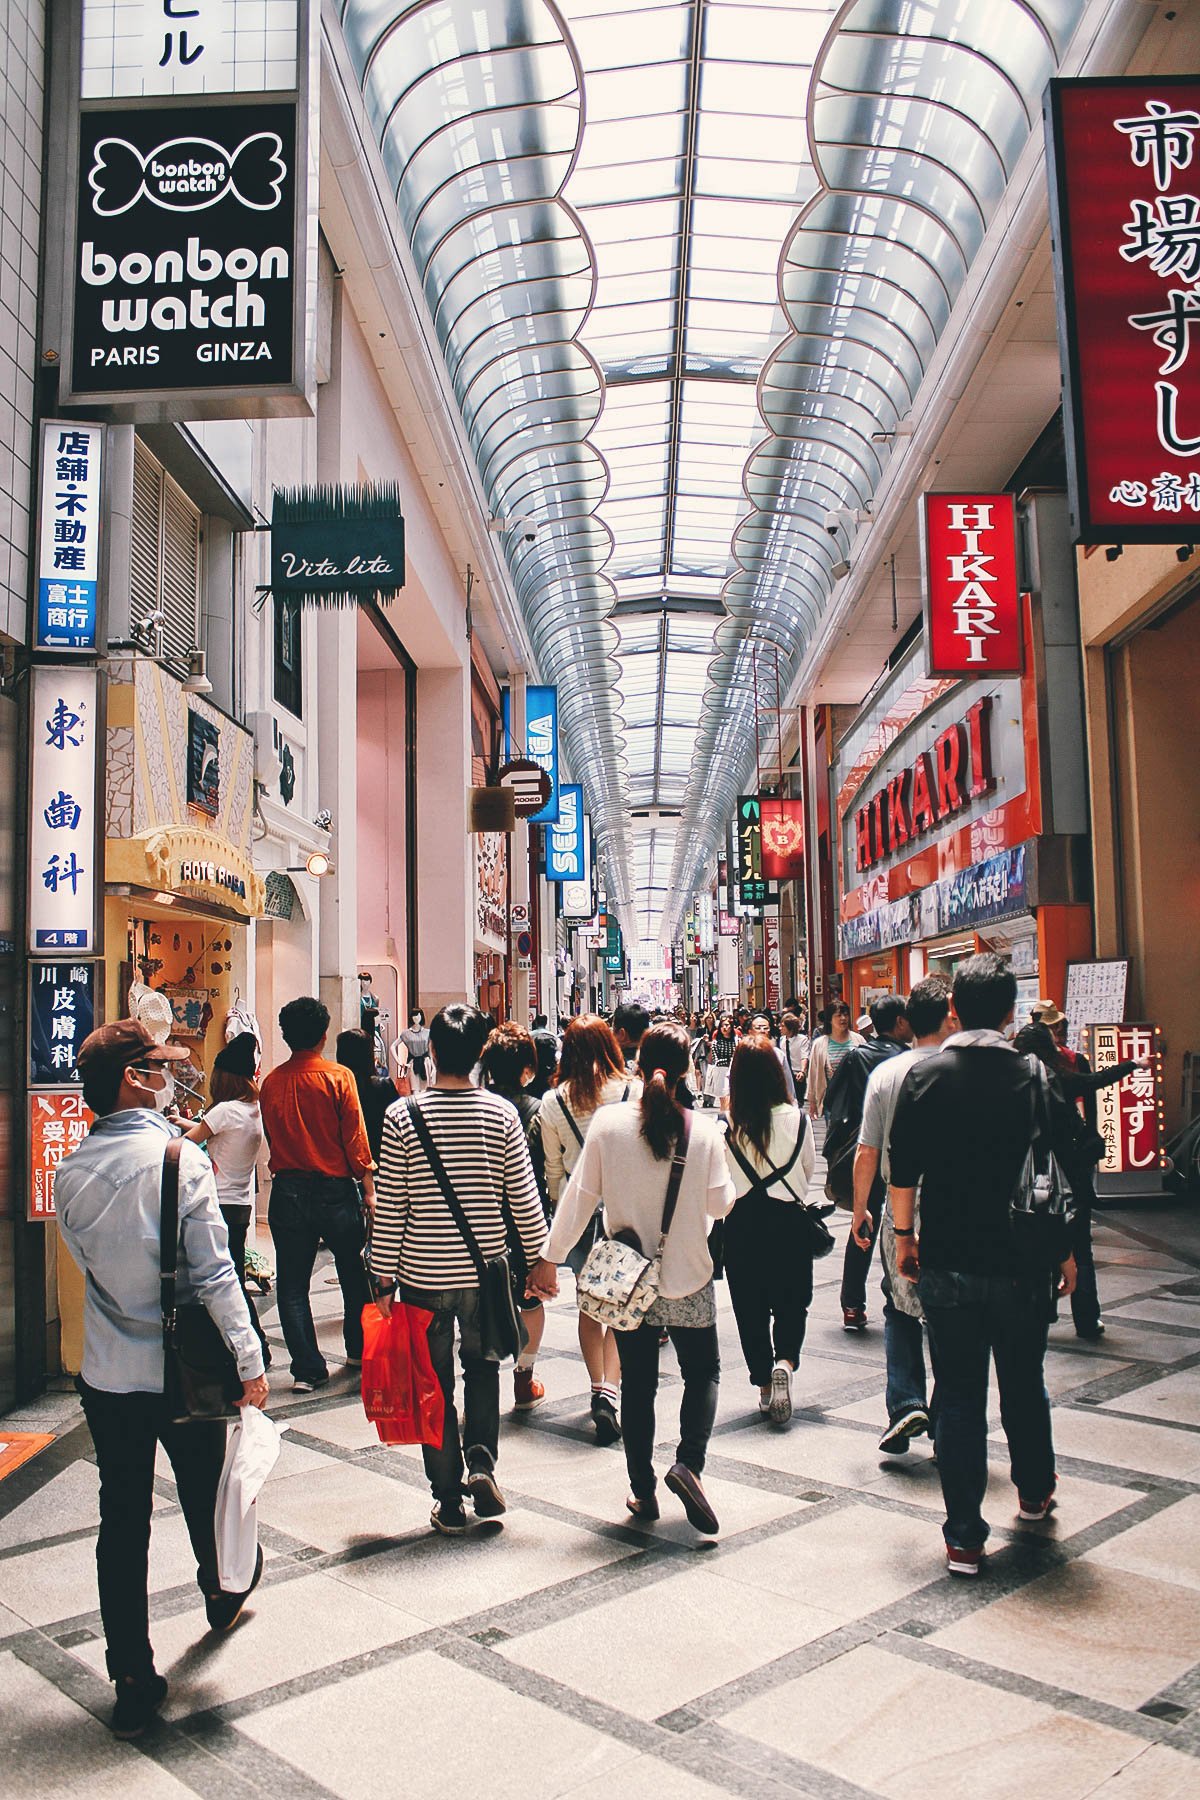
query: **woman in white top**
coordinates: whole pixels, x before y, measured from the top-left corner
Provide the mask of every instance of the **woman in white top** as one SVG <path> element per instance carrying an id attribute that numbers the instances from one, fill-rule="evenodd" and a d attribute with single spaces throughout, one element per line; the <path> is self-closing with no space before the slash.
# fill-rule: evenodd
<path id="1" fill-rule="evenodd" d="M 201 1120 L 186 1129 L 184 1135 L 191 1141 L 206 1146 L 213 1165 L 219 1205 L 228 1231 L 230 1255 L 245 1292 L 245 1247 L 253 1212 L 255 1172 L 264 1137 L 255 1076 L 258 1063 L 258 1043 L 253 1033 L 246 1032 L 235 1037 L 215 1056 L 210 1081 L 211 1104 Z M 253 1301 L 246 1292 L 251 1318 L 262 1343 L 268 1367 L 271 1359 Z"/>
<path id="2" fill-rule="evenodd" d="M 813 1290 L 813 1263 L 802 1212 L 815 1162 L 813 1136 L 802 1111 L 788 1100 L 781 1065 L 769 1038 L 751 1035 L 740 1042 L 731 1067 L 730 1124 L 725 1153 L 738 1198 L 724 1229 L 725 1272 L 750 1380 L 759 1388 L 759 1410 L 777 1424 L 786 1423 L 792 1414 L 791 1380 L 799 1362 Z"/>
<path id="3" fill-rule="evenodd" d="M 552 1209 L 556 1207 L 578 1160 L 598 1108 L 638 1097 L 641 1084 L 627 1076 L 623 1054 L 610 1025 L 595 1014 L 584 1014 L 570 1021 L 564 1032 L 556 1086 L 541 1097 L 536 1124 L 543 1150 L 546 1192 Z M 613 1332 L 581 1313 L 578 1320 L 579 1343 L 591 1383 L 590 1410 L 598 1444 L 607 1446 L 618 1440 L 621 1430 L 617 1413 L 620 1366 Z M 599 1230 L 599 1211 L 594 1209 L 595 1217 L 565 1260 L 577 1277 Z"/>
<path id="4" fill-rule="evenodd" d="M 603 1109 L 596 1115 L 529 1284 L 547 1296 L 557 1292 L 557 1263 L 586 1230 L 598 1204 L 602 1206 L 607 1233 L 635 1232 L 645 1254 L 654 1254 L 660 1236 L 673 1160 L 681 1153 L 684 1159 L 674 1216 L 663 1249 L 659 1294 L 641 1327 L 616 1334 L 620 1361 L 623 1434 L 631 1491 L 627 1507 L 637 1517 L 651 1521 L 660 1515 L 652 1460 L 661 1334 L 668 1331 L 683 1375 L 679 1447 L 665 1485 L 681 1499 L 691 1524 L 709 1534 L 720 1528 L 699 1481 L 716 1412 L 720 1368 L 711 1259 L 706 1239 L 711 1221 L 726 1215 L 735 1195 L 714 1126 L 679 1108 L 673 1095 L 690 1062 L 687 1029 L 673 1022 L 652 1026 L 640 1040 L 638 1064 L 644 1087 L 638 1104 Z"/>
<path id="5" fill-rule="evenodd" d="M 807 1110 L 814 1118 L 823 1112 L 826 1091 L 834 1069 L 848 1049 L 865 1041 L 860 1034 L 850 1028 L 851 1015 L 849 1005 L 839 1001 L 831 1009 L 829 1035 L 815 1038 L 812 1043 L 808 1071 Z"/>

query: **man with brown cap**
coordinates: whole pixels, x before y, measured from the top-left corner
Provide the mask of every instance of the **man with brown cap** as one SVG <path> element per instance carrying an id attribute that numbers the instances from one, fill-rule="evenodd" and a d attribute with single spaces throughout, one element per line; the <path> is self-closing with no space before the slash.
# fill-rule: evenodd
<path id="1" fill-rule="evenodd" d="M 214 1533 L 216 1495 L 225 1452 L 225 1424 L 220 1421 L 172 1422 L 163 1399 L 164 1372 L 159 1253 L 162 1169 L 173 1127 L 164 1116 L 174 1099 L 173 1063 L 187 1059 L 188 1051 L 156 1040 L 141 1022 L 122 1020 L 99 1028 L 84 1041 L 78 1056 L 84 1100 L 97 1116 L 89 1136 L 59 1166 L 54 1187 L 58 1221 L 66 1246 L 85 1276 L 85 1347 L 78 1387 L 97 1453 L 101 1484 L 97 1570 L 108 1670 L 118 1690 L 111 1728 L 121 1738 L 139 1737 L 166 1697 L 167 1683 L 155 1671 L 148 1627 L 147 1575 L 156 1447 L 161 1442 L 172 1463 L 211 1628 L 229 1629 L 248 1596 L 220 1592 Z M 183 1144 L 179 1172 L 178 1300 L 203 1302 L 237 1361 L 244 1392 L 240 1404 L 265 1405 L 267 1394 L 261 1350 L 229 1252 L 210 1163 L 198 1146 Z"/>

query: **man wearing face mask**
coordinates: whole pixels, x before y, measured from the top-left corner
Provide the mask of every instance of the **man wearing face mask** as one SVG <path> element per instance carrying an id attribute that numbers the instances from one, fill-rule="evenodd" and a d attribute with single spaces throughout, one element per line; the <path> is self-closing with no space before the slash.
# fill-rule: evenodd
<path id="1" fill-rule="evenodd" d="M 170 1458 L 193 1549 L 210 1629 L 227 1630 L 234 1624 L 260 1573 L 245 1594 L 220 1591 L 214 1533 L 215 1501 L 225 1453 L 224 1421 L 172 1422 L 163 1400 L 164 1357 L 160 1295 L 161 1183 L 166 1148 L 176 1129 L 162 1116 L 174 1103 L 173 1063 L 188 1057 L 185 1049 L 157 1042 L 143 1024 L 128 1018 L 102 1027 L 84 1039 L 78 1058 L 84 1101 L 97 1116 L 88 1138 L 59 1165 L 54 1188 L 58 1222 L 66 1246 L 85 1276 L 85 1346 L 78 1388 L 97 1454 L 100 1477 L 100 1526 L 97 1544 L 97 1571 L 108 1671 L 118 1690 L 111 1728 L 120 1739 L 139 1737 L 167 1695 L 167 1683 L 155 1670 L 148 1626 L 147 1571 L 156 1448 L 160 1442 Z M 179 1166 L 178 1301 L 198 1300 L 206 1307 L 234 1356 L 244 1389 L 239 1405 L 265 1406 L 268 1393 L 262 1351 L 229 1250 L 211 1165 L 197 1144 L 184 1143 Z"/>

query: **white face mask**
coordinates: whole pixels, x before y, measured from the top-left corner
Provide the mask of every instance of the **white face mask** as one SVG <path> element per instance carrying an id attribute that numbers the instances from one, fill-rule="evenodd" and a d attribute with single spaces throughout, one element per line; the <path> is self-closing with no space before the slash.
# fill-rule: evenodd
<path id="1" fill-rule="evenodd" d="M 162 1089 L 154 1092 L 153 1096 L 154 1108 L 160 1114 L 166 1114 L 173 1106 L 175 1101 L 176 1085 L 173 1073 L 168 1067 L 160 1065 L 156 1072 L 162 1073 L 164 1080 L 164 1085 Z"/>

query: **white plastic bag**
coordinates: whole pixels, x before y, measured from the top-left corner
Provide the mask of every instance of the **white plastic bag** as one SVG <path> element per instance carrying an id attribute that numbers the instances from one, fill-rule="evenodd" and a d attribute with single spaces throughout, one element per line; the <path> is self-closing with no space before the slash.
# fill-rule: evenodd
<path id="1" fill-rule="evenodd" d="M 247 1405 L 241 1409 L 238 1421 L 229 1427 L 226 1455 L 217 1492 L 215 1526 L 218 1575 L 222 1592 L 235 1594 L 247 1592 L 253 1580 L 258 1548 L 256 1499 L 280 1454 L 280 1429 L 259 1408 Z"/>

